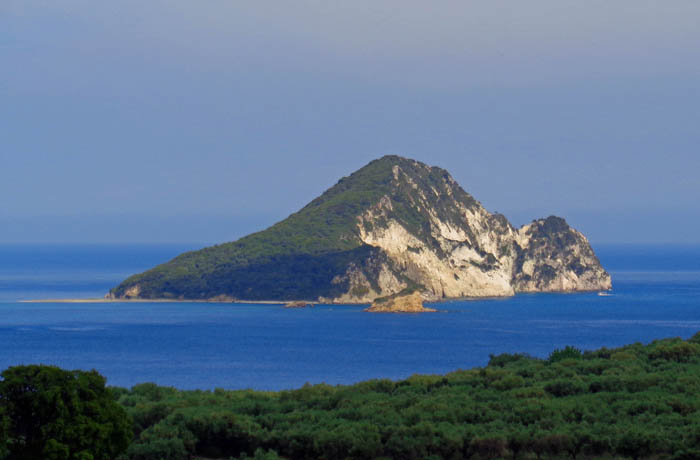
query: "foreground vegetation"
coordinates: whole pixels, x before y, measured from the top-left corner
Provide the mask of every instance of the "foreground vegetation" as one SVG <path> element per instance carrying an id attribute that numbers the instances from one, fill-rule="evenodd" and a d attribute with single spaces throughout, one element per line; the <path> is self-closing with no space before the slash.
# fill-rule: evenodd
<path id="1" fill-rule="evenodd" d="M 132 425 L 129 415 L 114 401 L 114 393 L 105 386 L 105 379 L 95 371 L 69 371 L 53 366 L 30 365 L 11 367 L 2 372 L 0 383 L 0 459 L 19 460 L 106 460 L 113 459 L 124 451 L 132 440 Z"/>
<path id="2" fill-rule="evenodd" d="M 668 339 L 611 349 L 583 352 L 571 347 L 555 351 L 545 360 L 518 354 L 493 355 L 487 367 L 453 372 L 444 376 L 418 375 L 402 381 L 372 380 L 349 386 L 309 385 L 293 391 L 270 392 L 252 391 L 183 391 L 144 383 L 129 390 L 113 387 L 110 402 L 116 401 L 127 413 L 112 419 L 119 411 L 111 408 L 98 425 L 88 424 L 89 410 L 79 420 L 92 430 L 80 434 L 99 433 L 106 442 L 111 438 L 104 433 L 114 433 L 118 442 L 102 443 L 112 449 L 120 443 L 124 428 L 110 431 L 110 427 L 122 427 L 120 420 L 128 420 L 133 426 L 133 441 L 119 458 L 135 460 L 167 460 L 199 458 L 318 459 L 390 459 L 595 458 L 655 458 L 700 459 L 700 332 L 688 340 Z M 8 456 L 6 446 L 21 446 L 9 408 L 5 382 L 13 375 L 5 372 L 0 387 L 0 435 L 0 449 L 8 459 L 41 457 Z M 104 453 L 92 456 L 82 444 L 81 456 L 55 456 L 51 458 L 106 458 Z M 71 427 L 76 420 L 51 424 L 55 427 Z M 101 395 L 99 381 L 93 391 Z"/>
<path id="3" fill-rule="evenodd" d="M 700 458 L 700 333 L 689 340 L 671 339 L 582 353 L 572 347 L 554 351 L 546 361 L 518 354 L 493 356 L 485 368 L 457 371 L 444 376 L 415 376 L 402 381 L 372 380 L 349 386 L 314 385 L 283 392 L 237 391 L 183 391 L 147 384 L 119 391 L 118 401 L 134 419 L 135 439 L 127 451 L 130 459 L 186 459 L 189 455 L 213 458 L 244 457 L 306 459 L 352 459 L 568 458 L 601 457 L 650 458 Z"/>

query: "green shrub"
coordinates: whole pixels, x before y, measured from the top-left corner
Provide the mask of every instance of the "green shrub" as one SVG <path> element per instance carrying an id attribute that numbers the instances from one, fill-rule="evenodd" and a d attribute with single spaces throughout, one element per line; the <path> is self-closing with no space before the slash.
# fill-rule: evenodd
<path id="1" fill-rule="evenodd" d="M 583 383 L 569 379 L 560 379 L 545 385 L 544 389 L 549 393 L 556 397 L 562 397 L 576 395 L 582 393 L 587 390 L 586 386 Z"/>
<path id="2" fill-rule="evenodd" d="M 133 459 L 235 458 L 342 459 L 576 458 L 691 458 L 700 446 L 700 362 L 683 350 L 696 342 L 674 339 L 582 353 L 572 348 L 554 351 L 547 361 L 518 355 L 493 356 L 489 365 L 479 369 L 456 371 L 446 375 L 416 375 L 400 381 L 372 380 L 348 386 L 306 385 L 296 390 L 279 392 L 239 391 L 179 391 L 150 384 L 114 392 L 138 425 L 136 437 L 125 457 Z M 48 446 L 60 455 L 61 446 Z"/>
<path id="3" fill-rule="evenodd" d="M 583 353 L 578 349 L 572 346 L 567 346 L 562 349 L 556 349 L 549 355 L 548 360 L 551 363 L 553 363 L 568 359 L 574 359 L 578 360 L 583 358 Z"/>
<path id="4" fill-rule="evenodd" d="M 112 391 L 105 387 L 105 379 L 95 371 L 66 371 L 54 366 L 30 365 L 10 367 L 0 374 L 0 440 L 10 459 L 73 459 L 107 460 L 117 456 L 127 448 L 132 436 L 131 421 L 125 410 L 116 403 Z"/>

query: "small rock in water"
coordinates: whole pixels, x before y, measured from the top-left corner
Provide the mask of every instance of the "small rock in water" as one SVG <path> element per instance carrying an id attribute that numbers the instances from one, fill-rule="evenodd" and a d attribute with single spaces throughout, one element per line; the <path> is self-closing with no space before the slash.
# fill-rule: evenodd
<path id="1" fill-rule="evenodd" d="M 293 302 L 288 302 L 283 306 L 286 308 L 301 308 L 312 307 L 313 305 L 307 302 L 303 301 L 291 301 Z"/>
<path id="2" fill-rule="evenodd" d="M 435 312 L 435 309 L 424 307 L 420 292 L 416 291 L 406 295 L 397 295 L 385 298 L 376 299 L 369 308 L 365 309 L 365 311 L 372 312 L 383 312 L 406 313 L 431 312 Z"/>

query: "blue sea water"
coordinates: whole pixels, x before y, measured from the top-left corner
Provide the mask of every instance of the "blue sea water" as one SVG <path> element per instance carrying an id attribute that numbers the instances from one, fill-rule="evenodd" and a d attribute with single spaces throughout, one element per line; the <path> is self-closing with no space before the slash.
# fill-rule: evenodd
<path id="1" fill-rule="evenodd" d="M 443 373 L 487 364 L 490 354 L 521 351 L 545 358 L 552 350 L 569 344 L 586 350 L 677 336 L 686 338 L 700 330 L 700 246 L 596 246 L 601 261 L 613 276 L 614 289 L 608 297 L 596 293 L 519 295 L 508 299 L 448 302 L 437 304 L 440 313 L 419 315 L 366 314 L 358 306 L 319 306 L 312 309 L 287 309 L 272 305 L 177 303 L 19 303 L 24 299 L 98 297 L 130 274 L 143 270 L 196 246 L 175 245 L 81 246 L 0 246 L 0 370 L 12 365 L 34 363 L 55 364 L 65 368 L 96 369 L 108 378 L 108 384 L 127 387 L 146 381 L 183 389 L 246 388 L 273 390 L 299 387 L 305 383 L 347 384 L 371 378 L 403 378 L 416 373 Z"/>

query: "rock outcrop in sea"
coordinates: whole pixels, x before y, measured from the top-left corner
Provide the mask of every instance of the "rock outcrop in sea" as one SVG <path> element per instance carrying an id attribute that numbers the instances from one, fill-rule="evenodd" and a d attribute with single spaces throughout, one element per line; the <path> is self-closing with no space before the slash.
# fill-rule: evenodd
<path id="1" fill-rule="evenodd" d="M 424 307 L 420 293 L 416 291 L 408 294 L 396 294 L 388 297 L 375 299 L 369 308 L 364 311 L 373 312 L 406 313 L 436 312 L 435 309 Z"/>
<path id="2" fill-rule="evenodd" d="M 130 277 L 110 292 L 116 298 L 161 298 L 204 299 L 220 296 L 242 300 L 279 300 L 310 299 L 332 303 L 370 303 L 378 298 L 413 290 L 429 300 L 470 297 L 491 297 L 510 296 L 518 292 L 563 292 L 607 290 L 611 288 L 611 278 L 601 265 L 585 236 L 568 225 L 564 219 L 553 216 L 535 221 L 518 229 L 514 228 L 503 215 L 490 213 L 458 184 L 446 170 L 397 156 L 387 156 L 372 162 L 339 182 L 299 211 L 269 228 L 236 241 L 183 254 L 168 262 L 141 274 Z"/>

